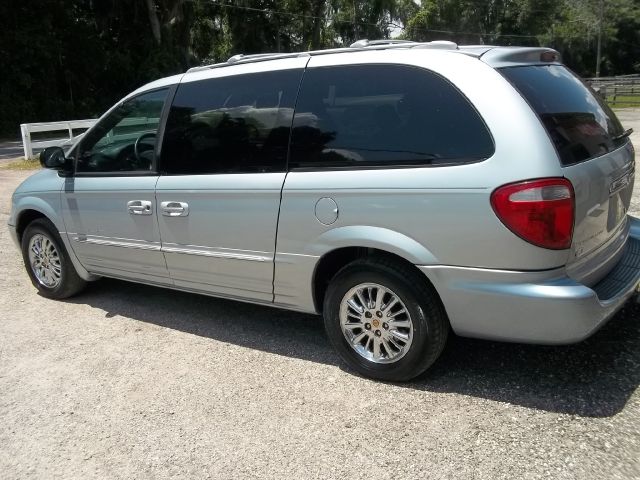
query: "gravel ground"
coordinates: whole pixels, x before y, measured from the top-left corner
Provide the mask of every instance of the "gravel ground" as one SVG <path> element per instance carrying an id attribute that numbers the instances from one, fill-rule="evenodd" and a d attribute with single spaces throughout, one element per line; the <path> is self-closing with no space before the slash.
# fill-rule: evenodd
<path id="1" fill-rule="evenodd" d="M 517 478 L 640 479 L 640 304 L 630 303 L 594 337 L 578 345 L 566 347 L 537 347 L 453 338 L 432 371 L 412 384 L 392 385 L 362 379 L 344 370 L 327 342 L 319 317 L 310 316 L 106 279 L 91 285 L 87 292 L 66 302 L 48 301 L 35 293 L 5 228 L 0 228 L 0 411 L 0 478 L 269 478 L 484 479 Z M 0 223 L 6 224 L 10 193 L 27 172 L 0 171 Z M 640 132 L 640 111 L 622 121 Z M 631 210 L 640 214 L 640 195 Z"/>

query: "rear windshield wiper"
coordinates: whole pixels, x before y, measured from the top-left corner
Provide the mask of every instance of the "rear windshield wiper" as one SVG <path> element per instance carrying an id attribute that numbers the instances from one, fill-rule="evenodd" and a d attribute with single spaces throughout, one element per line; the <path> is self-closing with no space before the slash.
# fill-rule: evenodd
<path id="1" fill-rule="evenodd" d="M 629 129 L 618 135 L 610 138 L 612 141 L 616 141 L 630 136 L 633 132 L 633 128 L 629 128 Z"/>

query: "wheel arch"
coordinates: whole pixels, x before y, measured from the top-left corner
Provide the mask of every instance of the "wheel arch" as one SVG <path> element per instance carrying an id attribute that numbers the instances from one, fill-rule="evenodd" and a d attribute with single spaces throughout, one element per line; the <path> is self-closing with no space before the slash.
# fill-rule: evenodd
<path id="1" fill-rule="evenodd" d="M 420 277 L 424 277 L 425 281 L 433 286 L 424 274 L 415 265 L 432 265 L 438 263 L 436 257 L 422 244 L 400 232 L 380 227 L 361 225 L 354 225 L 335 228 L 324 232 L 312 243 L 312 247 L 306 253 L 317 255 L 319 258 L 314 267 L 311 288 L 315 311 L 321 313 L 324 296 L 329 282 L 338 271 L 349 263 L 359 258 L 376 256 L 389 258 L 406 265 L 420 273 Z"/>
<path id="2" fill-rule="evenodd" d="M 356 260 L 364 258 L 383 258 L 401 264 L 414 271 L 437 293 L 431 281 L 417 268 L 415 264 L 405 257 L 392 252 L 376 248 L 359 246 L 352 246 L 348 247 L 342 247 L 334 249 L 321 256 L 315 266 L 312 279 L 312 292 L 315 311 L 321 314 L 323 311 L 324 298 L 330 282 L 341 269 Z"/>
<path id="3" fill-rule="evenodd" d="M 22 238 L 28 225 L 35 220 L 41 218 L 45 219 L 52 223 L 63 244 L 76 271 L 81 278 L 86 281 L 93 281 L 99 278 L 87 271 L 78 259 L 68 239 L 63 227 L 62 220 L 51 206 L 43 200 L 35 197 L 26 197 L 17 205 L 16 222 L 16 235 L 19 243 L 22 242 Z"/>
<path id="4" fill-rule="evenodd" d="M 55 224 L 46 214 L 41 211 L 37 209 L 31 208 L 26 208 L 20 212 L 17 216 L 16 221 L 16 231 L 19 243 L 22 241 L 22 237 L 28 225 L 36 219 L 43 218 L 50 221 Z"/>

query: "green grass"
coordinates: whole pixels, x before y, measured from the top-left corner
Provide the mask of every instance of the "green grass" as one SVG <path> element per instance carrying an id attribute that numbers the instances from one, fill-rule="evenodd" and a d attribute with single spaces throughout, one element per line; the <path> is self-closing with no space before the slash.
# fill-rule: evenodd
<path id="1" fill-rule="evenodd" d="M 26 159 L 22 157 L 3 165 L 0 165 L 0 169 L 7 170 L 33 170 L 41 168 L 38 158 Z"/>
<path id="2" fill-rule="evenodd" d="M 640 108 L 640 95 L 633 95 L 635 96 L 627 95 L 618 95 L 615 99 L 615 103 L 612 103 L 614 97 L 607 97 L 607 101 L 611 107 L 616 108 L 634 108 L 632 107 Z"/>

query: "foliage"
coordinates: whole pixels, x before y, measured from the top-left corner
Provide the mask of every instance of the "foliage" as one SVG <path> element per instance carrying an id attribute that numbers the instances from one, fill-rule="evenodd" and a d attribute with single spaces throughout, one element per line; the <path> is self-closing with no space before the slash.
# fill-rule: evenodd
<path id="1" fill-rule="evenodd" d="M 445 39 L 467 44 L 538 45 L 535 33 L 544 28 L 544 22 L 555 13 L 558 4 L 553 0 L 491 0 L 487 1 L 469 0 L 436 0 L 423 3 L 419 12 L 409 20 L 405 36 L 424 40 Z"/>
<path id="2" fill-rule="evenodd" d="M 565 61 L 584 76 L 595 76 L 597 38 L 600 13 L 602 13 L 602 53 L 601 76 L 608 76 L 635 73 L 640 73 L 640 3 L 636 0 L 563 0 L 559 14 L 554 20 L 543 39 L 552 46 L 563 52 Z"/>
<path id="3" fill-rule="evenodd" d="M 5 0 L 0 5 L 0 17 L 5 24 L 0 30 L 0 134 L 17 135 L 19 123 L 95 117 L 128 92 L 155 78 L 182 72 L 190 66 L 226 60 L 231 54 L 276 51 L 299 51 L 348 45 L 360 38 L 385 38 L 398 33 L 411 40 L 451 39 L 460 43 L 514 45 L 545 45 L 559 49 L 567 63 L 582 75 L 591 76 L 595 71 L 595 55 L 601 4 L 603 8 L 602 37 L 602 75 L 640 72 L 640 6 L 638 0 L 424 0 L 418 5 L 411 0 Z"/>
<path id="4" fill-rule="evenodd" d="M 635 0 L 429 0 L 422 2 L 421 8 L 407 22 L 403 37 L 422 40 L 447 39 L 462 43 L 480 44 L 548 46 L 559 50 L 567 64 L 583 76 L 595 76 L 597 40 L 602 12 L 602 52 L 601 75 L 612 75 L 640 72 L 640 2 Z"/>

